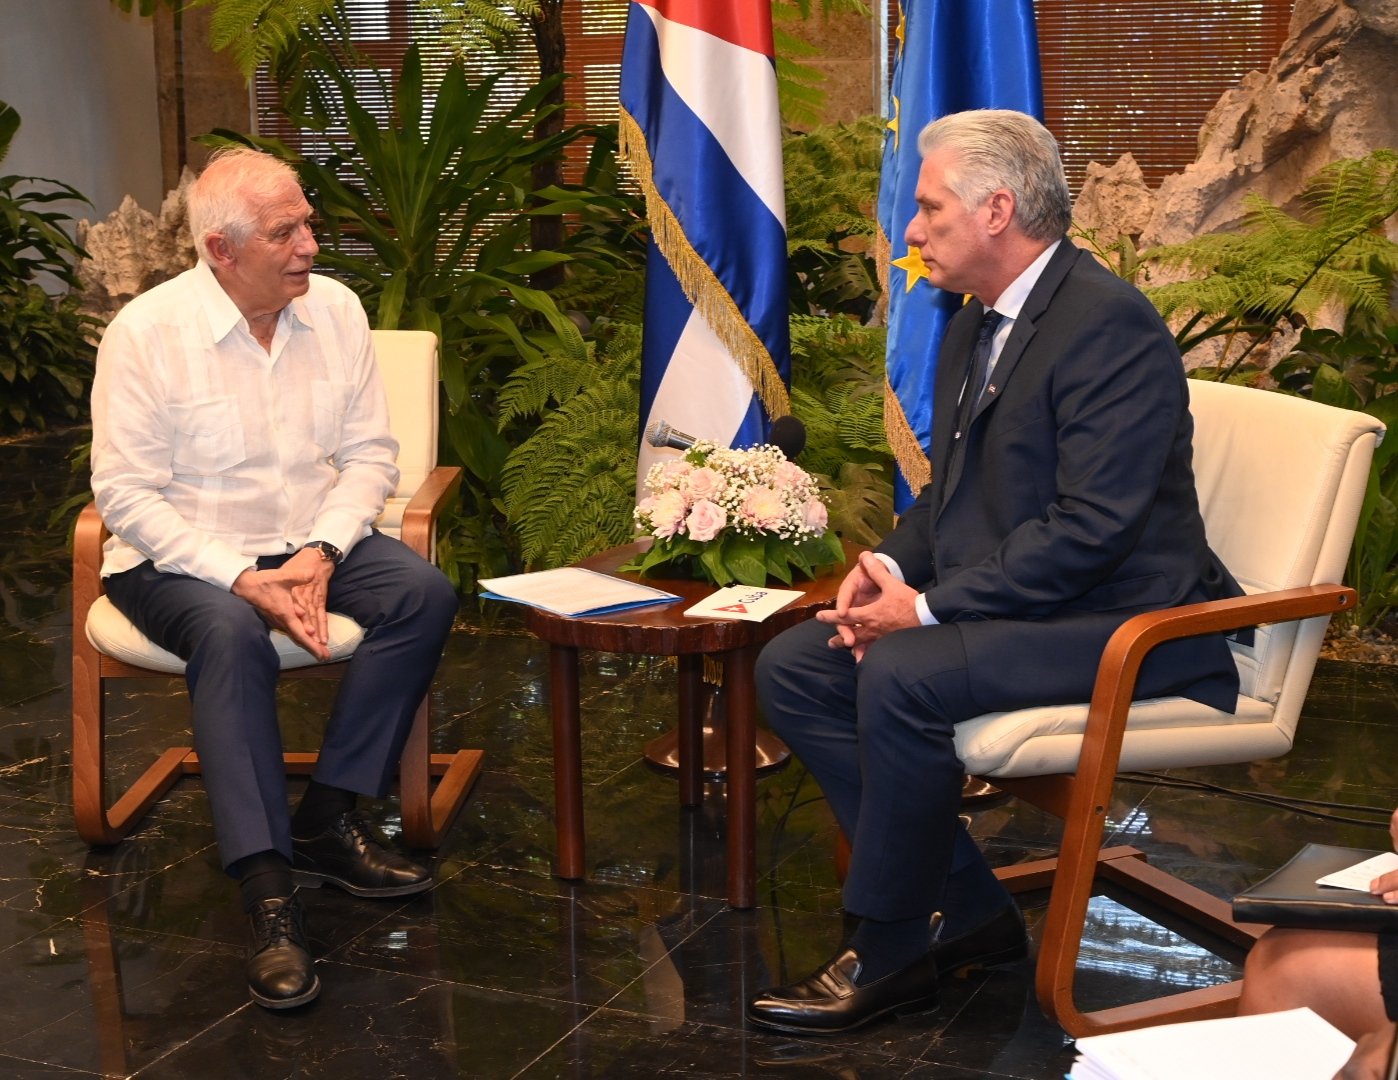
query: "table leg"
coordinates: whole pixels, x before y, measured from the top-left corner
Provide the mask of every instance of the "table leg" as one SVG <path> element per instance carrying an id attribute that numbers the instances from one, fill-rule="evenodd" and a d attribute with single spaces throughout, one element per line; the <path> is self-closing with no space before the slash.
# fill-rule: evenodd
<path id="1" fill-rule="evenodd" d="M 728 720 L 727 766 L 728 770 L 727 810 L 728 844 L 727 862 L 728 900 L 732 907 L 742 909 L 754 907 L 756 886 L 756 834 L 755 811 L 756 710 L 754 672 L 757 649 L 745 646 L 725 654 L 724 686 Z"/>
<path id="2" fill-rule="evenodd" d="M 580 717 L 579 702 L 579 654 L 576 648 L 551 644 L 549 651 L 550 685 L 550 708 L 553 730 L 554 777 L 558 875 L 566 879 L 582 879 L 585 875 Z"/>
<path id="3" fill-rule="evenodd" d="M 689 807 L 700 805 L 703 799 L 702 772 L 704 764 L 703 741 L 703 719 L 705 696 L 702 679 L 703 667 L 703 654 L 681 654 L 678 658 L 678 685 L 679 701 L 678 738 L 679 794 L 681 806 Z"/>

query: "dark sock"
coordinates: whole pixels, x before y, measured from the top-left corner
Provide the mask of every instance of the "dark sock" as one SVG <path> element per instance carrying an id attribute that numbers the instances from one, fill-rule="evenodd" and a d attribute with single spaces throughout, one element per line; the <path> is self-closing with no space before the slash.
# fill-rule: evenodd
<path id="1" fill-rule="evenodd" d="M 248 913 L 257 904 L 268 899 L 292 896 L 293 890 L 290 864 L 284 856 L 275 850 L 268 850 L 244 857 L 230 867 L 229 872 L 238 879 L 243 910 Z"/>
<path id="2" fill-rule="evenodd" d="M 312 778 L 291 820 L 291 829 L 294 837 L 307 839 L 320 835 L 335 819 L 356 807 L 357 797 L 354 792 L 324 784 Z"/>
<path id="3" fill-rule="evenodd" d="M 858 953 L 862 966 L 856 985 L 865 985 L 907 967 L 928 953 L 930 947 L 929 934 L 929 917 L 924 915 L 916 918 L 893 921 L 881 921 L 865 918 L 850 937 L 849 945 Z"/>
<path id="4" fill-rule="evenodd" d="M 1012 896 L 998 879 L 962 825 L 958 831 L 952 864 L 941 906 L 943 920 L 938 935 L 938 940 L 950 940 L 977 928 L 989 919 L 1000 913 L 1013 902 Z"/>

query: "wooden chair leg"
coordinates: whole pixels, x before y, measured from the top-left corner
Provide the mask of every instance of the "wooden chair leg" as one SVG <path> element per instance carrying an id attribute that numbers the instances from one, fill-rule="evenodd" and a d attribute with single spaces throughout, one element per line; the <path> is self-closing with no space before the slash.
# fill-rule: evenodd
<path id="1" fill-rule="evenodd" d="M 165 751 L 109 809 L 106 804 L 105 706 L 100 669 L 101 658 L 78 629 L 75 633 L 72 673 L 73 741 L 71 755 L 74 819 L 80 838 L 92 845 L 113 845 L 126 836 L 149 809 L 188 771 L 191 747 L 173 747 Z"/>
<path id="2" fill-rule="evenodd" d="M 436 848 L 464 803 L 482 767 L 483 751 L 472 749 L 459 750 L 454 753 L 432 754 L 430 748 L 429 699 L 425 697 L 417 710 L 400 765 L 400 797 L 404 841 L 413 848 Z M 431 781 L 433 775 L 440 777 L 434 791 Z"/>

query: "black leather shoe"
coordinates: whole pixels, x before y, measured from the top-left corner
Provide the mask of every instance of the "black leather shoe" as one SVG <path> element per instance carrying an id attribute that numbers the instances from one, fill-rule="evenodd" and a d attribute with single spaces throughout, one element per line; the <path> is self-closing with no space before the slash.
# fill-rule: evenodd
<path id="1" fill-rule="evenodd" d="M 350 811 L 339 816 L 318 836 L 307 839 L 293 838 L 293 875 L 299 886 L 315 888 L 327 882 L 359 897 L 386 898 L 416 894 L 432 886 L 431 871 L 387 847 L 358 812 Z"/>
<path id="2" fill-rule="evenodd" d="M 991 967 L 1022 961 L 1028 955 L 1029 943 L 1028 935 L 1022 914 L 1017 904 L 1011 901 L 1007 906 L 974 928 L 952 938 L 934 940 L 931 953 L 942 976 L 964 973 L 973 969 Z"/>
<path id="3" fill-rule="evenodd" d="M 311 1002 L 320 993 L 320 982 L 307 947 L 299 901 L 294 897 L 264 899 L 249 911 L 250 937 L 246 970 L 250 994 L 254 1001 L 268 1009 L 287 1009 Z"/>
<path id="4" fill-rule="evenodd" d="M 806 978 L 794 984 L 763 991 L 748 1002 L 747 1017 L 756 1026 L 794 1034 L 834 1034 L 853 1030 L 891 1013 L 924 1011 L 938 1005 L 938 979 L 936 965 L 931 952 L 905 968 L 863 986 L 856 985 L 862 965 L 856 950 L 845 946 L 828 962 Z"/>

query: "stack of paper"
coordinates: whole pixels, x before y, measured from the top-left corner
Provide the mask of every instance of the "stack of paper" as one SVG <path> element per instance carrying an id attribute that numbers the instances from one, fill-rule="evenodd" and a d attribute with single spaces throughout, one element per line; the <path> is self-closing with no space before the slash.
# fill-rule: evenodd
<path id="1" fill-rule="evenodd" d="M 1077 1039 L 1078 1055 L 1068 1080 L 1306 1080 L 1332 1080 L 1353 1052 L 1355 1043 L 1308 1008 L 1287 1011 L 1168 1025 Z"/>
<path id="2" fill-rule="evenodd" d="M 673 602 L 681 598 L 674 594 L 620 578 L 577 567 L 564 567 L 544 571 L 480 580 L 484 597 L 522 603 L 556 614 L 568 616 L 596 615 L 650 605 Z"/>

